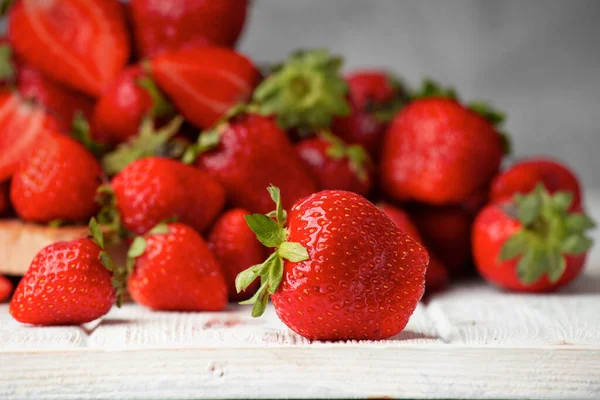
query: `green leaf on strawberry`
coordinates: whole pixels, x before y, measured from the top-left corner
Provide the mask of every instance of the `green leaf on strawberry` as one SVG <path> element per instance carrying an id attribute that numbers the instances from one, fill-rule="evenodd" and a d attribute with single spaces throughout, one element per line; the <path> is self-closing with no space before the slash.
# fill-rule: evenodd
<path id="1" fill-rule="evenodd" d="M 332 134 L 331 132 L 323 130 L 317 135 L 329 143 L 329 147 L 327 150 L 327 155 L 334 159 L 339 159 L 348 158 L 351 170 L 356 174 L 361 181 L 366 181 L 369 177 L 367 166 L 371 164 L 371 158 L 364 148 L 364 147 L 358 144 L 352 145 L 347 145 L 338 137 Z"/>

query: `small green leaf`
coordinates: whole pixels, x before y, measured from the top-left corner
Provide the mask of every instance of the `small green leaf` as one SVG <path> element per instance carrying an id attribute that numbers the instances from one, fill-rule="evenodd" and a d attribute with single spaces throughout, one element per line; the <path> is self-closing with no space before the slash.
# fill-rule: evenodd
<path id="1" fill-rule="evenodd" d="M 285 240 L 286 235 L 285 230 L 272 219 L 262 214 L 251 214 L 245 216 L 245 220 L 250 228 L 256 235 L 259 241 L 267 247 L 276 247 Z"/>
<path id="2" fill-rule="evenodd" d="M 371 160 L 369 155 L 366 151 L 363 146 L 359 145 L 352 145 L 347 148 L 348 157 L 350 161 L 350 167 L 352 171 L 356 174 L 359 179 L 364 182 L 368 179 L 367 165 L 371 163 Z"/>
<path id="3" fill-rule="evenodd" d="M 113 272 L 117 269 L 116 268 L 111 258 L 106 251 L 101 251 L 99 254 L 99 258 L 101 262 L 109 271 Z"/>
<path id="4" fill-rule="evenodd" d="M 415 91 L 411 93 L 411 97 L 413 100 L 416 99 L 432 97 L 438 97 L 449 98 L 455 100 L 459 100 L 455 89 L 451 87 L 447 88 L 442 87 L 440 84 L 429 78 L 423 80 L 420 89 Z"/>
<path id="5" fill-rule="evenodd" d="M 89 225 L 89 234 L 94 242 L 102 249 L 104 249 L 104 237 L 101 229 L 97 221 L 93 216 L 90 220 Z"/>
<path id="6" fill-rule="evenodd" d="M 127 258 L 126 263 L 126 265 L 127 275 L 131 275 L 134 271 L 135 265 L 135 259 L 133 258 Z"/>
<path id="7" fill-rule="evenodd" d="M 281 257 L 275 257 L 271 266 L 269 270 L 268 283 L 268 291 L 270 294 L 274 294 L 279 286 L 282 280 L 283 276 L 283 261 Z"/>
<path id="8" fill-rule="evenodd" d="M 261 286 L 253 296 L 249 299 L 239 302 L 239 304 L 246 305 L 251 304 L 255 304 L 258 300 L 261 295 L 267 293 L 267 287 L 268 283 L 266 282 L 261 285 Z"/>
<path id="9" fill-rule="evenodd" d="M 13 54 L 11 46 L 8 44 L 2 44 L 0 47 L 0 79 L 4 81 L 13 81 L 15 77 L 15 66 L 13 60 Z"/>
<path id="10" fill-rule="evenodd" d="M 545 253 L 546 259 L 546 266 L 547 274 L 549 279 L 552 283 L 556 283 L 562 276 L 566 268 L 566 260 L 562 255 L 559 249 L 550 249 Z"/>
<path id="11" fill-rule="evenodd" d="M 506 117 L 505 113 L 493 108 L 487 101 L 474 101 L 469 103 L 469 108 L 473 111 L 489 121 L 494 125 L 500 125 L 505 121 Z"/>
<path id="12" fill-rule="evenodd" d="M 517 271 L 520 281 L 524 284 L 532 284 L 538 281 L 544 272 L 544 258 L 541 249 L 538 245 L 531 245 L 526 251 L 517 264 Z"/>
<path id="13" fill-rule="evenodd" d="M 562 241 L 561 249 L 563 253 L 576 255 L 585 253 L 591 248 L 593 244 L 593 240 L 585 236 L 576 234 L 573 234 L 565 238 L 563 242 Z"/>
<path id="14" fill-rule="evenodd" d="M 300 262 L 309 259 L 309 255 L 307 249 L 299 243 L 295 242 L 282 242 L 279 246 L 277 252 L 281 257 L 293 262 Z"/>
<path id="15" fill-rule="evenodd" d="M 65 221 L 61 219 L 55 219 L 47 223 L 48 227 L 56 228 L 60 227 L 64 225 L 65 225 Z"/>
<path id="16" fill-rule="evenodd" d="M 96 142 L 93 140 L 89 123 L 81 110 L 77 110 L 74 115 L 71 124 L 71 136 L 82 144 L 97 157 L 101 156 L 107 151 L 106 146 Z"/>
<path id="17" fill-rule="evenodd" d="M 590 218 L 586 215 L 582 213 L 575 213 L 567 216 L 566 221 L 566 225 L 567 229 L 571 232 L 583 232 L 593 228 L 596 226 L 595 222 Z"/>
<path id="18" fill-rule="evenodd" d="M 154 235 L 162 234 L 166 234 L 170 233 L 170 230 L 168 225 L 167 222 L 162 222 L 158 224 L 148 232 L 149 234 Z"/>
<path id="19" fill-rule="evenodd" d="M 534 192 L 530 194 L 525 196 L 517 203 L 518 207 L 518 216 L 519 220 L 524 226 L 528 226 L 532 224 L 539 216 L 541 212 L 542 204 L 541 196 Z"/>
<path id="20" fill-rule="evenodd" d="M 137 85 L 146 90 L 152 100 L 153 104 L 153 108 L 150 115 L 157 117 L 163 117 L 171 115 L 175 112 L 173 105 L 169 102 L 164 94 L 158 87 L 152 78 L 148 76 L 144 76 L 137 80 Z"/>
<path id="21" fill-rule="evenodd" d="M 147 243 L 143 236 L 137 236 L 132 242 L 127 254 L 128 258 L 132 258 L 132 259 L 136 258 L 140 256 L 145 252 L 147 245 Z"/>
<path id="22" fill-rule="evenodd" d="M 267 291 L 259 291 L 260 294 L 256 302 L 254 303 L 251 316 L 255 318 L 262 316 L 263 315 L 265 310 L 268 303 L 269 296 Z"/>
<path id="23" fill-rule="evenodd" d="M 272 185 L 267 188 L 271 198 L 276 205 L 275 216 L 277 222 L 278 222 L 279 226 L 283 227 L 286 221 L 287 214 L 283 207 L 279 188 L 273 185 Z M 267 214 L 270 218 L 272 216 Z"/>
<path id="24" fill-rule="evenodd" d="M 527 247 L 528 243 L 527 236 L 525 232 L 522 230 L 511 236 L 502 247 L 499 257 L 500 261 L 505 261 L 516 257 L 524 253 Z"/>
<path id="25" fill-rule="evenodd" d="M 236 277 L 235 281 L 235 285 L 237 293 L 241 292 L 248 288 L 259 276 L 257 272 L 255 271 L 255 267 L 259 267 L 263 264 L 258 264 L 243 271 L 239 273 Z"/>
<path id="26" fill-rule="evenodd" d="M 557 210 L 567 211 L 572 203 L 573 199 L 573 192 L 561 191 L 553 194 L 552 197 L 552 202 L 554 206 Z"/>

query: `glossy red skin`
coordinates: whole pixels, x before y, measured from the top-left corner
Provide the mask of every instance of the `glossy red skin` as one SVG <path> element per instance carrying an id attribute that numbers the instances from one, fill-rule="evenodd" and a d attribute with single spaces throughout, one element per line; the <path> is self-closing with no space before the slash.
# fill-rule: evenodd
<path id="1" fill-rule="evenodd" d="M 574 172 L 565 165 L 549 158 L 541 157 L 535 157 L 518 162 L 495 177 L 492 183 L 490 193 L 490 200 L 493 202 L 500 202 L 509 200 L 517 193 L 525 194 L 530 192 L 535 188 L 538 183 L 543 183 L 547 190 L 551 193 L 559 191 L 568 191 L 574 194 L 573 200 L 571 208 L 574 209 L 581 207 L 582 195 L 582 190 L 578 179 Z"/>
<path id="2" fill-rule="evenodd" d="M 0 155 L 0 182 L 9 179 L 17 169 L 19 162 L 27 156 L 41 139 L 48 135 L 51 130 L 58 130 L 60 124 L 58 120 L 48 113 L 40 106 L 26 101 L 16 93 L 0 92 Z"/>
<path id="3" fill-rule="evenodd" d="M 169 223 L 169 234 L 147 234 L 145 237 L 147 245 L 144 253 L 136 259 L 134 270 L 128 281 L 128 290 L 132 297 L 137 303 L 156 310 L 175 311 L 220 311 L 224 309 L 227 303 L 227 287 L 217 261 L 206 243 L 198 233 L 189 226 L 179 223 Z"/>
<path id="4" fill-rule="evenodd" d="M 229 203 L 236 207 L 242 208 L 254 213 L 267 213 L 275 208 L 266 188 L 272 184 L 280 188 L 284 207 L 290 208 L 296 201 L 317 191 L 316 185 L 296 155 L 294 149 L 285 132 L 278 127 L 271 119 L 257 115 L 244 115 L 234 120 L 220 130 L 221 142 L 217 147 L 200 155 L 196 161 L 197 166 L 207 171 L 221 182 L 227 193 Z"/>
<path id="5" fill-rule="evenodd" d="M 364 179 L 360 179 L 357 173 L 352 170 L 349 158 L 335 159 L 327 155 L 327 151 L 332 144 L 323 139 L 317 137 L 303 140 L 295 145 L 296 153 L 317 184 L 318 189 L 322 190 L 327 189 L 334 189 L 350 191 L 365 196 L 370 192 L 373 186 L 373 168 L 367 166 L 368 176 Z"/>
<path id="6" fill-rule="evenodd" d="M 347 75 L 346 80 L 349 87 L 349 101 L 352 112 L 347 117 L 335 117 L 332 124 L 332 131 L 348 144 L 361 144 L 373 158 L 378 159 L 384 134 L 388 124 L 377 120 L 369 110 L 369 105 L 378 105 L 382 106 L 393 101 L 397 92 L 391 84 L 388 74 L 384 71 L 372 70 L 363 70 Z"/>
<path id="7" fill-rule="evenodd" d="M 11 282 L 6 278 L 4 276 L 0 275 L 0 303 L 1 303 L 9 299 L 13 291 L 13 286 Z"/>
<path id="8" fill-rule="evenodd" d="M 167 3 L 162 0 L 131 0 L 131 8 L 135 31 L 135 38 L 138 52 L 141 57 L 149 58 L 171 51 L 188 48 L 208 46 L 218 46 L 233 47 L 241 33 L 246 19 L 247 9 L 247 0 L 172 0 Z"/>
<path id="9" fill-rule="evenodd" d="M 560 279 L 554 284 L 550 282 L 545 273 L 535 284 L 527 285 L 520 282 L 517 273 L 517 265 L 519 258 L 503 262 L 499 261 L 499 254 L 506 240 L 522 228 L 519 221 L 508 216 L 503 210 L 501 204 L 491 204 L 483 209 L 475 221 L 472 234 L 473 250 L 473 255 L 477 269 L 481 276 L 489 282 L 505 289 L 526 292 L 546 292 L 553 291 L 568 284 L 581 273 L 586 260 L 587 254 L 574 256 L 570 255 L 565 256 L 566 260 L 566 270 Z"/>
<path id="10" fill-rule="evenodd" d="M 471 269 L 471 243 L 470 239 L 473 217 L 470 213 L 457 206 L 446 206 L 444 207 L 421 207 L 411 212 L 412 218 L 423 237 L 426 247 L 437 256 L 446 267 L 453 278 L 468 275 Z"/>
<path id="11" fill-rule="evenodd" d="M 55 220 L 74 222 L 86 222 L 98 210 L 98 205 L 95 200 L 96 192 L 102 181 L 102 170 L 100 164 L 95 158 L 82 144 L 63 134 L 53 133 L 44 139 L 19 166 L 12 179 L 10 196 L 14 209 L 21 219 L 32 222 L 45 223 Z"/>
<path id="12" fill-rule="evenodd" d="M 386 134 L 382 151 L 380 169 L 382 190 L 397 201 L 413 200 L 436 205 L 464 202 L 489 182 L 498 171 L 503 155 L 503 145 L 500 136 L 487 120 L 452 100 L 443 98 L 427 98 L 414 101 L 404 108 L 393 120 Z"/>
<path id="13" fill-rule="evenodd" d="M 102 140 L 111 143 L 121 143 L 133 136 L 137 135 L 142 120 L 151 110 L 154 104 L 152 99 L 146 90 L 138 85 L 137 81 L 141 78 L 148 76 L 138 64 L 124 69 L 104 90 L 94 109 L 94 118 L 95 126 Z"/>
<path id="14" fill-rule="evenodd" d="M 300 243 L 307 249 L 310 259 L 297 263 L 285 261 L 283 279 L 275 294 L 271 296 L 277 314 L 286 325 L 299 334 L 311 340 L 371 340 L 384 339 L 395 335 L 403 329 L 423 294 L 428 255 L 425 249 L 396 227 L 384 213 L 367 200 L 357 194 L 341 191 L 323 191 L 314 194 L 294 205 L 288 214 L 288 241 Z"/>
<path id="15" fill-rule="evenodd" d="M 11 8 L 8 36 L 17 54 L 34 67 L 55 80 L 94 97 L 100 95 L 104 87 L 121 71 L 128 61 L 130 53 L 128 34 L 123 9 L 118 0 L 21 0 Z"/>
<path id="16" fill-rule="evenodd" d="M 249 228 L 244 217 L 249 213 L 242 209 L 232 209 L 222 214 L 213 226 L 208 239 L 208 244 L 216 258 L 223 272 L 228 289 L 229 300 L 237 302 L 250 298 L 260 286 L 260 280 L 256 280 L 244 291 L 237 293 L 235 286 L 235 278 L 241 272 L 254 265 L 263 263 L 267 255 L 267 250 L 257 239 L 255 234 Z"/>
<path id="17" fill-rule="evenodd" d="M 66 132 L 70 131 L 73 119 L 77 112 L 81 112 L 89 122 L 91 118 L 94 105 L 93 100 L 79 92 L 52 80 L 31 66 L 24 65 L 20 67 L 17 80 L 17 88 L 22 96 L 27 99 L 31 99 L 44 106 L 58 117 L 61 124 L 62 131 Z"/>
<path id="18" fill-rule="evenodd" d="M 249 59 L 227 48 L 208 47 L 176 51 L 163 54 L 152 59 L 152 72 L 155 80 L 160 88 L 165 92 L 188 121 L 200 128 L 209 128 L 223 116 L 234 105 L 248 101 L 254 88 L 260 80 L 260 73 Z"/>
<path id="19" fill-rule="evenodd" d="M 112 275 L 99 260 L 100 247 L 87 237 L 67 242 L 59 242 L 46 247 L 37 254 L 17 288 L 11 301 L 9 311 L 16 320 L 23 323 L 38 325 L 76 325 L 92 321 L 108 313 L 116 299 L 115 290 L 112 284 Z"/>
<path id="20" fill-rule="evenodd" d="M 406 211 L 387 203 L 380 203 L 378 206 L 398 228 L 407 234 L 417 242 L 423 244 L 424 242 L 418 229 Z M 439 258 L 430 252 L 430 257 L 425 280 L 426 293 L 430 293 L 441 290 L 447 287 L 449 283 L 449 275 L 446 268 Z"/>
<path id="21" fill-rule="evenodd" d="M 145 234 L 149 230 L 161 222 L 174 217 L 180 222 L 188 225 L 200 232 L 204 231 L 216 218 L 223 208 L 225 200 L 225 193 L 223 187 L 207 173 L 174 160 L 157 157 L 147 157 L 134 162 L 128 165 L 112 179 L 111 185 L 114 191 L 122 221 L 126 229 L 139 235 Z"/>

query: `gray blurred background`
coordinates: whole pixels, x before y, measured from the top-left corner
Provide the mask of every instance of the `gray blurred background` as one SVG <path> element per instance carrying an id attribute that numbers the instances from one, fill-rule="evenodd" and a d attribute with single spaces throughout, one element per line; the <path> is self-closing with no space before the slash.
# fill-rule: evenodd
<path id="1" fill-rule="evenodd" d="M 346 71 L 362 67 L 386 67 L 412 84 L 418 83 L 423 76 L 430 76 L 446 84 L 454 84 L 464 99 L 487 99 L 508 114 L 507 129 L 513 138 L 516 157 L 532 154 L 550 154 L 564 160 L 578 171 L 587 187 L 600 188 L 600 180 L 595 177 L 595 171 L 600 169 L 600 125 L 597 120 L 600 115 L 600 0 L 522 1 L 421 0 L 417 1 L 387 0 L 254 0 L 254 5 L 241 47 L 242 51 L 258 61 L 277 61 L 296 48 L 324 47 L 346 57 Z"/>

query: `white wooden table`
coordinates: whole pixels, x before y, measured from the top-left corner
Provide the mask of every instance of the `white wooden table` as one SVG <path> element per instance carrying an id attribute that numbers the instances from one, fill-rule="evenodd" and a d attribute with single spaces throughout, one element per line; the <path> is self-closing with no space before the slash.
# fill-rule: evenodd
<path id="1" fill-rule="evenodd" d="M 479 282 L 463 283 L 420 304 L 405 330 L 391 340 L 374 342 L 311 343 L 288 330 L 270 308 L 262 319 L 252 319 L 248 308 L 233 306 L 225 313 L 165 313 L 151 312 L 133 304 L 112 311 L 102 320 L 79 327 L 36 328 L 19 325 L 8 316 L 7 305 L 0 305 L 0 399 L 180 399 L 203 398 L 354 398 L 381 397 L 408 398 L 543 399 L 583 398 L 600 399 L 600 238 L 596 231 L 598 245 L 592 253 L 586 273 L 564 291 L 548 295 L 524 295 L 504 293 Z M 594 217 L 600 221 L 600 207 L 594 207 Z"/>

